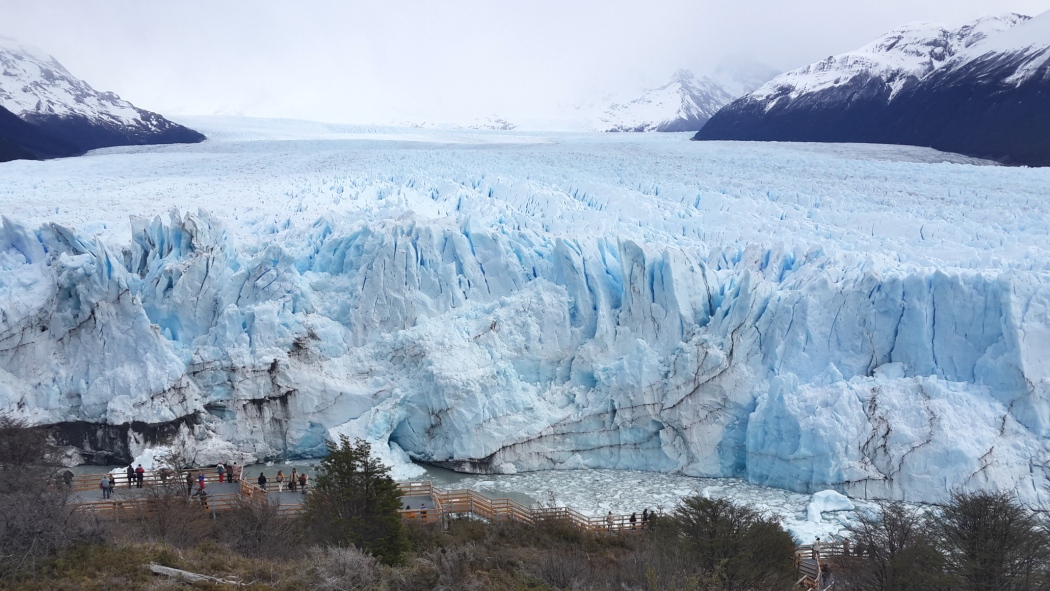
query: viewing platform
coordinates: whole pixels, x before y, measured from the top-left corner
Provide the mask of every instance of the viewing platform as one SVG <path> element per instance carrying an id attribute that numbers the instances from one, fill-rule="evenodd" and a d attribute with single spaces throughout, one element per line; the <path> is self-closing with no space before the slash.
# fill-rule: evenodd
<path id="1" fill-rule="evenodd" d="M 231 510 L 246 502 L 276 506 L 280 514 L 293 515 L 302 510 L 302 505 L 310 490 L 309 482 L 306 493 L 289 491 L 286 485 L 281 493 L 272 478 L 268 479 L 265 490 L 253 481 L 242 479 L 234 483 L 227 482 L 219 483 L 214 471 L 192 471 L 165 476 L 155 471 L 144 472 L 141 484 L 136 480 L 129 481 L 127 473 L 114 473 L 115 484 L 111 499 L 103 499 L 100 484 L 103 476 L 99 474 L 75 476 L 72 482 L 73 500 L 78 509 L 105 518 L 119 519 L 130 518 L 137 512 L 150 512 L 150 502 L 155 502 L 159 494 L 181 494 L 200 500 L 198 478 L 202 472 L 205 476 L 206 499 L 201 502 L 202 509 L 214 513 Z M 400 512 L 406 521 L 427 525 L 447 523 L 450 518 L 473 517 L 492 522 L 511 521 L 534 526 L 544 521 L 563 520 L 581 530 L 598 534 L 641 532 L 645 526 L 639 513 L 632 524 L 628 515 L 590 517 L 567 507 L 530 507 L 506 498 L 493 499 L 475 491 L 466 489 L 452 490 L 441 489 L 427 481 L 398 483 L 402 494 Z M 186 480 L 187 474 L 191 475 L 192 488 Z"/>

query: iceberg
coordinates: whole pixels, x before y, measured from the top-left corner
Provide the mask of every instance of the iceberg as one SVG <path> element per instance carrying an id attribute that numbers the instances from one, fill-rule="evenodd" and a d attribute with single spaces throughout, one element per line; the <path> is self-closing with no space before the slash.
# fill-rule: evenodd
<path id="1" fill-rule="evenodd" d="M 83 452 L 122 461 L 176 440 L 192 448 L 199 462 L 316 457 L 327 439 L 345 435 L 369 440 L 399 478 L 417 478 L 419 461 L 467 472 L 511 474 L 539 470 L 596 468 L 637 469 L 706 477 L 734 477 L 807 494 L 830 489 L 856 497 L 936 502 L 956 491 L 991 487 L 1014 491 L 1027 504 L 1047 503 L 1050 458 L 1050 271 L 1045 223 L 1005 230 L 1006 220 L 953 224 L 931 218 L 916 235 L 903 237 L 917 207 L 934 208 L 940 186 L 917 190 L 912 176 L 1009 187 L 1044 217 L 1048 206 L 1031 200 L 1050 183 L 1042 172 L 958 164 L 926 164 L 909 148 L 892 161 L 846 160 L 813 147 L 718 145 L 700 146 L 724 167 L 723 194 L 693 187 L 671 173 L 662 188 L 623 151 L 640 150 L 683 160 L 695 146 L 678 138 L 629 140 L 568 137 L 551 144 L 500 144 L 478 148 L 352 139 L 342 143 L 381 172 L 340 174 L 328 143 L 302 140 L 298 148 L 323 160 L 299 160 L 266 141 L 207 143 L 161 154 L 113 153 L 93 157 L 114 171 L 148 163 L 146 175 L 167 163 L 236 168 L 245 156 L 287 167 L 304 192 L 265 203 L 243 199 L 181 213 L 159 199 L 129 198 L 130 226 L 75 207 L 68 221 L 53 208 L 15 211 L 0 230 L 0 409 L 50 426 Z M 907 218 L 878 237 L 859 235 L 881 221 L 850 213 L 885 196 L 836 198 L 836 192 L 787 176 L 775 191 L 762 180 L 735 187 L 729 179 L 743 166 L 793 167 L 821 177 L 831 170 L 885 180 L 884 191 L 912 192 L 919 205 L 892 198 Z M 602 180 L 609 158 L 623 168 L 616 199 Z M 494 172 L 474 178 L 452 166 L 478 157 Z M 575 180 L 558 172 L 580 160 L 579 151 L 596 155 Z M 33 187 L 13 166 L 0 174 L 31 198 Z M 56 178 L 77 177 L 79 164 L 44 163 Z M 217 188 L 235 196 L 236 175 Z M 894 248 L 918 240 L 907 257 Z"/>

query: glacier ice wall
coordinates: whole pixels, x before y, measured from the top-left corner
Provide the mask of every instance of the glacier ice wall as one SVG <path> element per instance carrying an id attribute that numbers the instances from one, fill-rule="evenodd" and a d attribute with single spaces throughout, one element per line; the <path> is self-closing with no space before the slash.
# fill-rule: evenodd
<path id="1" fill-rule="evenodd" d="M 1045 502 L 1050 464 L 1050 277 L 1041 272 L 887 268 L 862 257 L 775 249 L 698 254 L 688 249 L 621 238 L 572 238 L 512 227 L 476 227 L 471 221 L 405 217 L 340 226 L 319 219 L 298 244 L 240 245 L 212 215 L 173 213 L 165 218 L 133 219 L 130 245 L 119 249 L 52 223 L 33 230 L 5 218 L 0 233 L 0 411 L 16 411 L 42 423 L 80 422 L 95 425 L 179 423 L 184 434 L 201 442 L 226 441 L 247 457 L 287 457 L 317 455 L 329 433 L 347 433 L 380 442 L 386 459 L 411 475 L 410 458 L 471 471 L 515 471 L 558 468 L 639 468 L 704 476 L 740 476 L 752 482 L 803 491 L 834 487 L 859 496 L 938 500 L 953 490 L 992 486 L 1015 490 L 1028 502 Z"/>

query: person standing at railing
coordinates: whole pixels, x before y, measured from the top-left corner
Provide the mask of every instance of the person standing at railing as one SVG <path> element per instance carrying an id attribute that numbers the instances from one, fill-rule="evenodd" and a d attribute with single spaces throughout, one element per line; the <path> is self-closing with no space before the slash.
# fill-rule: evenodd
<path id="1" fill-rule="evenodd" d="M 267 480 L 263 472 L 260 472 L 257 482 L 260 489 L 264 491 L 266 490 Z"/>
<path id="2" fill-rule="evenodd" d="M 114 474 L 113 473 L 109 473 L 107 477 L 109 481 L 111 496 L 114 489 L 115 491 L 116 485 L 116 479 Z"/>
<path id="3" fill-rule="evenodd" d="M 636 529 L 637 517 L 636 512 L 632 512 L 631 517 L 630 515 L 629 521 L 631 525 L 631 530 L 635 530 Z"/>
<path id="4" fill-rule="evenodd" d="M 143 487 L 145 471 L 141 464 L 139 464 L 135 471 L 137 479 L 137 488 L 141 488 Z"/>
<path id="5" fill-rule="evenodd" d="M 283 488 L 285 477 L 283 470 L 279 470 L 275 477 L 277 485 L 278 494 L 283 492 Z"/>
<path id="6" fill-rule="evenodd" d="M 226 471 L 224 464 L 221 462 L 219 462 L 216 467 L 218 478 L 218 483 L 223 484 Z"/>
<path id="7" fill-rule="evenodd" d="M 299 475 L 299 481 L 301 492 L 301 494 L 305 495 L 307 489 L 308 477 L 305 472 Z"/>
<path id="8" fill-rule="evenodd" d="M 112 489 L 110 480 L 108 476 L 103 476 L 100 483 L 100 486 L 102 490 L 103 499 L 106 500 L 111 498 Z"/>
<path id="9" fill-rule="evenodd" d="M 298 475 L 297 470 L 293 467 L 289 480 L 289 491 L 295 494 L 298 480 Z"/>
<path id="10" fill-rule="evenodd" d="M 206 480 L 205 474 L 202 472 L 198 474 L 198 482 L 201 489 L 204 489 Z"/>
<path id="11" fill-rule="evenodd" d="M 821 542 L 819 537 L 817 537 L 811 548 L 811 555 L 814 560 L 819 560 L 820 556 L 821 548 Z"/>
<path id="12" fill-rule="evenodd" d="M 136 479 L 136 472 L 133 465 L 129 465 L 126 471 L 128 486 L 128 488 L 132 488 L 133 484 Z"/>
<path id="13" fill-rule="evenodd" d="M 650 514 L 647 508 L 644 508 L 641 518 L 642 525 L 642 529 L 646 529 L 650 518 Z"/>
<path id="14" fill-rule="evenodd" d="M 607 530 L 611 532 L 613 528 L 614 520 L 613 514 L 610 510 L 606 516 L 606 520 Z"/>
<path id="15" fill-rule="evenodd" d="M 227 464 L 228 468 L 228 472 L 229 482 L 234 483 L 240 481 L 241 472 L 241 468 L 235 463 L 232 462 Z"/>
<path id="16" fill-rule="evenodd" d="M 187 491 L 187 495 L 190 496 L 192 495 L 193 491 L 194 480 L 192 472 L 187 472 L 186 479 Z"/>

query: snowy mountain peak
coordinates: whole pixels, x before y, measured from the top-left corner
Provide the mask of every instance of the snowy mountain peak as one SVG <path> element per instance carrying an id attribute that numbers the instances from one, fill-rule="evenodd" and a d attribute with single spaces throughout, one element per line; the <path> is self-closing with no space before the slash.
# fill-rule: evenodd
<path id="1" fill-rule="evenodd" d="M 898 28 L 857 50 L 832 57 L 781 76 L 718 112 L 693 139 L 705 140 L 733 140 L 885 143 L 924 146 L 1012 164 L 1050 167 L 1050 11 L 1034 18 L 1016 14 L 985 17 L 953 29 L 923 22 Z"/>
<path id="2" fill-rule="evenodd" d="M 776 77 L 750 95 L 753 100 L 771 100 L 770 108 L 779 100 L 795 100 L 802 96 L 856 83 L 858 79 L 878 79 L 889 86 L 888 101 L 910 83 L 924 77 L 961 51 L 1026 21 L 1031 17 L 1015 14 L 999 16 L 982 18 L 954 29 L 931 23 L 912 23 L 893 30 L 858 50 L 826 58 L 821 61 Z"/>
<path id="3" fill-rule="evenodd" d="M 174 123 L 155 113 L 138 108 L 112 92 L 100 92 L 72 74 L 49 54 L 9 38 L 0 37 L 0 108 L 14 116 L 8 123 L 0 126 L 0 140 L 23 147 L 25 151 L 18 154 L 41 158 L 74 155 L 91 149 L 121 145 L 197 142 L 205 139 L 202 135 Z"/>
<path id="4" fill-rule="evenodd" d="M 748 85 L 747 80 L 755 78 L 755 72 L 769 72 L 768 67 L 761 67 L 748 72 L 739 72 L 730 67 L 724 67 L 714 76 L 697 76 L 689 69 L 679 69 L 671 77 L 669 82 L 657 88 L 647 90 L 642 96 L 627 103 L 618 103 L 610 105 L 600 118 L 602 131 L 694 131 L 700 129 L 706 121 L 720 109 L 742 94 L 755 88 L 758 84 Z"/>
<path id="5" fill-rule="evenodd" d="M 0 106 L 23 118 L 39 115 L 71 116 L 76 115 L 128 124 L 135 123 L 153 128 L 158 124 L 147 112 L 141 111 L 112 92 L 98 92 L 85 82 L 73 76 L 52 56 L 5 38 L 0 41 Z"/>

